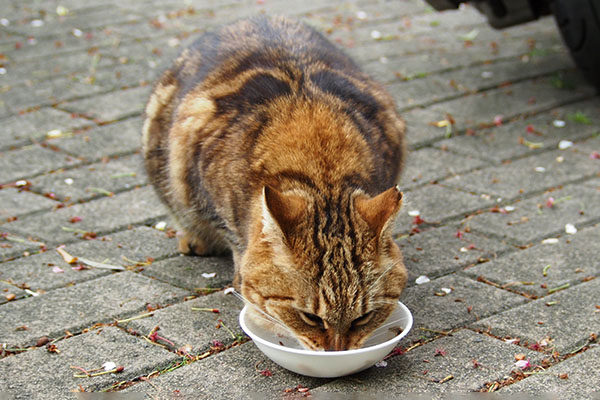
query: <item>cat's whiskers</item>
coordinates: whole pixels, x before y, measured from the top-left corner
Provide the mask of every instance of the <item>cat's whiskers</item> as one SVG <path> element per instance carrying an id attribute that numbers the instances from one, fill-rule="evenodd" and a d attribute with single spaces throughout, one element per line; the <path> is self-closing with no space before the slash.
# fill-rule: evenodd
<path id="1" fill-rule="evenodd" d="M 370 284 L 368 290 L 367 288 L 367 292 L 376 292 L 376 287 L 383 278 L 399 264 L 403 261 L 401 259 L 392 263 L 386 267 L 386 268 L 373 283 Z"/>
<path id="2" fill-rule="evenodd" d="M 243 301 L 246 305 L 251 306 L 253 310 L 258 311 L 263 316 L 256 314 L 257 317 L 259 317 L 287 330 L 290 331 L 290 330 L 282 321 L 275 317 L 269 314 L 264 311 L 259 307 L 246 298 L 240 293 L 235 290 L 231 292 L 234 296 Z"/>
<path id="3" fill-rule="evenodd" d="M 383 330 L 374 335 L 369 336 L 366 340 L 365 342 L 371 341 L 385 335 L 389 335 L 391 333 L 387 330 Z M 401 318 L 385 324 L 377 328 L 374 332 L 375 332 L 384 328 L 389 327 L 387 326 L 398 324 L 404 321 L 404 318 Z M 393 335 L 396 336 L 397 334 Z"/>

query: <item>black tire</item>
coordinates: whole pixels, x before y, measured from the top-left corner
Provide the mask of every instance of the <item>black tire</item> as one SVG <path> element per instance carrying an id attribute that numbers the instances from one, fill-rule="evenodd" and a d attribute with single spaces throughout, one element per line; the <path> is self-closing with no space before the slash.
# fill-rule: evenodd
<path id="1" fill-rule="evenodd" d="M 600 0 L 554 0 L 552 4 L 552 10 L 563 38 L 577 66 L 588 80 L 598 89 L 600 89 Z"/>

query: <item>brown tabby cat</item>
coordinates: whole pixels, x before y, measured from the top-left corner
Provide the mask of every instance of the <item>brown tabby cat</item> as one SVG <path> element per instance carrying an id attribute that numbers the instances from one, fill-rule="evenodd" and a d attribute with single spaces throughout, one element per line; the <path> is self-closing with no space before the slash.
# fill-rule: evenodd
<path id="1" fill-rule="evenodd" d="M 167 205 L 180 231 L 180 251 L 202 255 L 233 252 L 236 275 L 234 284 L 247 300 L 291 331 L 306 348 L 318 350 L 356 349 L 391 313 L 407 280 L 400 250 L 392 239 L 390 229 L 403 197 L 395 185 L 402 167 L 405 123 L 397 116 L 391 96 L 361 71 L 351 59 L 314 30 L 301 23 L 281 17 L 258 17 L 237 22 L 199 37 L 160 78 L 148 102 L 143 130 L 143 146 L 147 171 L 162 201 Z"/>

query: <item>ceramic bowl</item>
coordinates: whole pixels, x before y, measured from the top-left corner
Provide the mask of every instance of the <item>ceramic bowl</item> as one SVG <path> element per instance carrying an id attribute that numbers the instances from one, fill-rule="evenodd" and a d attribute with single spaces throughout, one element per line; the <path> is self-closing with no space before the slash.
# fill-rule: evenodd
<path id="1" fill-rule="evenodd" d="M 325 378 L 332 378 L 352 374 L 368 368 L 384 358 L 411 329 L 413 321 L 412 314 L 404 304 L 398 301 L 398 306 L 382 326 L 377 329 L 365 343 L 363 348 L 343 351 L 314 351 L 305 349 L 293 338 L 272 333 L 253 321 L 249 316 L 247 304 L 240 313 L 239 322 L 241 327 L 263 353 L 274 362 L 291 371 L 307 376 Z"/>

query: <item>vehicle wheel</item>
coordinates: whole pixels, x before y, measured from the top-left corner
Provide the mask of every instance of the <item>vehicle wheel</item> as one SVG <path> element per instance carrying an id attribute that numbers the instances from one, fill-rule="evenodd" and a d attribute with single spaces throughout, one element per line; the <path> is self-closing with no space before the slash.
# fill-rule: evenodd
<path id="1" fill-rule="evenodd" d="M 600 90 L 600 0 L 554 0 L 552 6 L 552 10 L 563 38 L 570 51 L 577 66 L 588 80 Z"/>

